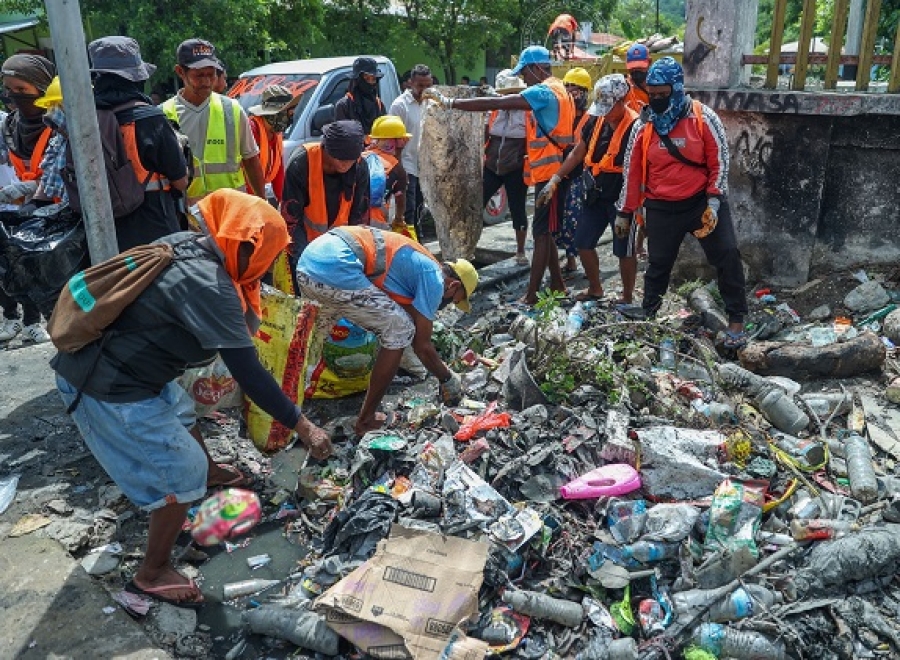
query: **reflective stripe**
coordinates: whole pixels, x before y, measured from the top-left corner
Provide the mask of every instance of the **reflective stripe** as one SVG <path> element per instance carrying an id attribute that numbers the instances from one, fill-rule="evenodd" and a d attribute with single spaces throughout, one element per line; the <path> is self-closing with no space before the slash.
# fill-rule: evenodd
<path id="1" fill-rule="evenodd" d="M 236 171 L 240 169 L 240 159 L 236 159 L 237 149 L 237 139 L 239 115 L 235 113 L 235 108 L 231 107 L 235 102 L 227 96 L 220 96 L 222 107 L 226 146 L 226 153 L 225 164 L 236 168 L 230 171 Z"/>
<path id="2" fill-rule="evenodd" d="M 145 187 L 145 191 L 149 192 L 160 191 L 164 191 L 169 189 L 170 183 L 168 179 L 164 178 L 158 179 L 154 178 L 147 183 Z"/>
<path id="3" fill-rule="evenodd" d="M 532 162 L 531 165 L 533 167 L 538 167 L 544 165 L 548 165 L 556 163 L 562 163 L 564 159 L 563 159 L 562 155 L 557 155 L 555 156 L 547 156 Z"/>
<path id="4" fill-rule="evenodd" d="M 365 276 L 370 280 L 374 281 L 386 273 L 387 263 L 387 258 L 384 234 L 369 227 L 362 227 L 358 229 L 368 229 L 372 235 L 374 246 L 374 263 L 369 263 L 363 246 L 350 231 L 342 227 L 330 229 L 331 233 L 341 238 L 348 246 L 363 266 Z"/>

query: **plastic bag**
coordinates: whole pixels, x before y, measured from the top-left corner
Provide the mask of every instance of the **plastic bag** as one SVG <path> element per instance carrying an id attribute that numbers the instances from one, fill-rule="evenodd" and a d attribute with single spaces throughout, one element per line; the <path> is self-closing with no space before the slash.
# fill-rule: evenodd
<path id="1" fill-rule="evenodd" d="M 345 319 L 340 319 L 333 327 L 329 336 L 324 339 L 321 358 L 311 372 L 306 393 L 306 397 L 331 399 L 344 397 L 364 391 L 368 388 L 369 380 L 378 350 L 378 343 L 375 335 Z"/>
<path id="2" fill-rule="evenodd" d="M 662 503 L 654 506 L 647 514 L 644 531 L 641 537 L 643 540 L 676 543 L 687 537 L 700 515 L 700 509 L 685 503 Z"/>
<path id="3" fill-rule="evenodd" d="M 306 366 L 311 336 L 314 329 L 318 306 L 308 301 L 303 301 L 264 285 L 262 291 L 262 318 L 260 328 L 253 340 L 261 363 L 280 385 L 283 392 L 298 406 L 302 406 L 304 398 Z M 245 416 L 248 436 L 261 451 L 273 451 L 284 448 L 289 442 L 294 430 L 284 427 L 252 402 L 245 399 Z"/>
<path id="4" fill-rule="evenodd" d="M 218 354 L 213 362 L 204 366 L 189 369 L 178 379 L 178 383 L 185 389 L 194 401 L 197 415 L 202 417 L 220 409 L 242 406 L 243 398 L 241 390 L 237 382 L 231 375 L 221 358 Z"/>
<path id="5" fill-rule="evenodd" d="M 89 261 L 85 231 L 82 219 L 65 205 L 55 204 L 35 210 L 30 218 L 15 226 L 0 225 L 0 287 L 17 302 L 33 302 L 45 316 L 49 318 L 61 290 L 72 276 L 87 266 Z M 4 219 L 9 220 L 8 214 L 4 214 Z"/>
<path id="6" fill-rule="evenodd" d="M 728 478 L 719 485 L 714 494 L 709 512 L 710 518 L 705 541 L 705 548 L 714 551 L 724 548 L 733 551 L 745 546 L 755 558 L 759 556 L 759 551 L 754 540 L 760 525 L 767 487 L 766 482 Z"/>
<path id="7" fill-rule="evenodd" d="M 511 419 L 509 413 L 493 413 L 498 403 L 494 400 L 483 413 L 464 423 L 454 436 L 454 439 L 460 441 L 467 441 L 472 439 L 478 432 L 492 429 L 509 427 Z"/>

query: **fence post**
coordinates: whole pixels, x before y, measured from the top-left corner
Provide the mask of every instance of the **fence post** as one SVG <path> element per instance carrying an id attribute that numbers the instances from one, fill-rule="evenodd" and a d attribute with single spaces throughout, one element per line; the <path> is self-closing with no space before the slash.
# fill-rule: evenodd
<path id="1" fill-rule="evenodd" d="M 812 35 L 816 16 L 815 11 L 816 0 L 804 0 L 802 12 L 800 33 L 797 51 L 797 56 L 793 79 L 792 89 L 795 91 L 802 91 L 805 89 Z"/>
<path id="2" fill-rule="evenodd" d="M 841 52 L 841 47 L 846 29 L 849 5 L 849 0 L 835 0 L 833 20 L 824 83 L 824 89 L 836 89 L 838 70 L 840 62 Z"/>
<path id="3" fill-rule="evenodd" d="M 868 0 L 864 22 L 863 35 L 860 47 L 859 62 L 856 79 L 855 91 L 867 91 L 869 87 L 870 74 L 881 7 L 881 0 Z"/>
<path id="4" fill-rule="evenodd" d="M 773 89 L 777 87 L 779 71 L 781 50 L 783 39 L 784 28 L 787 0 L 776 0 L 773 12 L 772 27 L 769 50 L 769 59 L 765 84 L 766 88 Z"/>

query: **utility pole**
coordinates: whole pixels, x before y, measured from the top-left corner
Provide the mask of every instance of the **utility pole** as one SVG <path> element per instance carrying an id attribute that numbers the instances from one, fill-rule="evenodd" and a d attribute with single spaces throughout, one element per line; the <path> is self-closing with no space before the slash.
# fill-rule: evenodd
<path id="1" fill-rule="evenodd" d="M 91 261 L 95 264 L 115 256 L 118 252 L 116 236 L 91 81 L 81 14 L 78 0 L 46 0 L 45 4 L 53 43 L 56 62 L 63 92 L 67 131 L 73 157 Z"/>

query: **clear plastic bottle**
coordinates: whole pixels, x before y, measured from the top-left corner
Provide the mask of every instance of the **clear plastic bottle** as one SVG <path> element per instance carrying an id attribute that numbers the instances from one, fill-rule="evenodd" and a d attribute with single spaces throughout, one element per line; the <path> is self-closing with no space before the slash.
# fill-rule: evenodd
<path id="1" fill-rule="evenodd" d="M 718 365 L 718 373 L 723 382 L 732 387 L 742 389 L 746 391 L 750 394 L 754 394 L 760 391 L 766 384 L 765 379 L 758 375 L 745 369 L 734 363 L 728 363 Z"/>
<path id="2" fill-rule="evenodd" d="M 565 338 L 571 338 L 576 336 L 583 326 L 587 316 L 587 310 L 582 302 L 578 301 L 571 309 L 568 314 L 565 332 Z"/>
<path id="3" fill-rule="evenodd" d="M 853 496 L 864 503 L 870 503 L 878 497 L 878 485 L 872 463 L 872 458 L 870 448 L 866 439 L 856 433 L 851 433 L 844 441 L 848 476 L 850 481 L 850 486 Z"/>
<path id="4" fill-rule="evenodd" d="M 252 632 L 289 641 L 299 647 L 329 656 L 337 656 L 339 647 L 339 637 L 327 624 L 324 617 L 310 610 L 265 605 L 242 613 Z"/>
<path id="5" fill-rule="evenodd" d="M 652 541 L 638 541 L 623 548 L 623 552 L 626 556 L 634 559 L 642 563 L 650 563 L 660 561 L 678 556 L 679 544 L 675 543 L 667 543 Z"/>
<path id="6" fill-rule="evenodd" d="M 726 597 L 722 597 L 722 589 L 696 589 L 675 593 L 672 598 L 675 609 L 679 616 L 691 617 L 698 610 L 703 608 L 713 602 L 706 616 L 710 621 L 723 622 L 733 621 L 752 616 L 763 608 L 767 608 L 781 601 L 781 595 L 774 592 L 761 585 L 749 584 L 739 588 Z"/>
<path id="7" fill-rule="evenodd" d="M 785 433 L 796 435 L 805 429 L 809 424 L 809 418 L 793 401 L 784 391 L 777 387 L 771 386 L 761 390 L 756 399 L 759 410 L 768 421 L 776 428 Z"/>
<path id="8" fill-rule="evenodd" d="M 796 519 L 791 522 L 791 534 L 796 541 L 826 540 L 844 537 L 848 532 L 859 530 L 859 525 L 846 521 L 823 519 Z"/>
<path id="9" fill-rule="evenodd" d="M 735 660 L 785 660 L 786 656 L 784 645 L 779 641 L 774 640 L 760 633 L 749 631 L 742 631 L 734 630 L 717 623 L 703 623 L 695 634 L 695 642 L 704 649 L 718 657 L 726 657 Z"/>
<path id="10" fill-rule="evenodd" d="M 522 590 L 511 591 L 507 590 L 502 594 L 502 600 L 517 612 L 539 619 L 547 619 L 568 627 L 576 627 L 580 625 L 584 617 L 584 612 L 582 604 L 567 600 L 554 598 L 542 593 Z"/>
<path id="11" fill-rule="evenodd" d="M 676 342 L 671 338 L 665 338 L 659 343 L 660 366 L 668 370 L 675 370 L 676 366 Z"/>

